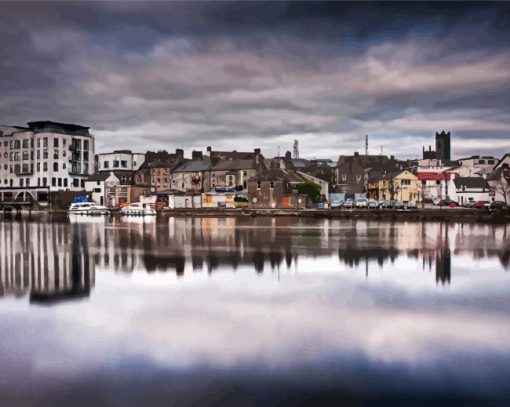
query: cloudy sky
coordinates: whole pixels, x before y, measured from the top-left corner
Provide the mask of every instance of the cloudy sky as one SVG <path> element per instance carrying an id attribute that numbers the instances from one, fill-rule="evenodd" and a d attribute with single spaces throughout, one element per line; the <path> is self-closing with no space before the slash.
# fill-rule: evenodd
<path id="1" fill-rule="evenodd" d="M 251 149 L 260 146 L 267 157 L 292 148 L 293 139 L 299 140 L 301 156 L 337 158 L 339 154 L 364 151 L 364 135 L 369 134 L 369 151 L 407 157 L 419 156 L 422 146 L 432 144 L 435 131 L 452 130 L 454 158 L 476 153 L 501 155 L 510 150 L 510 3 L 367 3 L 205 2 L 189 3 L 151 2 L 14 3 L 2 2 L 0 6 L 0 88 L 2 93 L 0 124 L 21 125 L 33 120 L 53 120 L 90 126 L 97 139 L 96 150 L 105 151 L 115 148 L 129 148 L 139 151 L 162 148 L 203 149 L 210 144 L 216 149 Z"/>

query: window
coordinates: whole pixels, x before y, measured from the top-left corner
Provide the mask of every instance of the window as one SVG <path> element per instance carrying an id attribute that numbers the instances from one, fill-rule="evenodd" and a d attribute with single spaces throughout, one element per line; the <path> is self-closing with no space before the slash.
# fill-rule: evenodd
<path id="1" fill-rule="evenodd" d="M 47 148 L 48 146 L 48 139 L 49 138 L 45 137 L 43 139 L 43 148 Z"/>
<path id="2" fill-rule="evenodd" d="M 83 154 L 83 159 L 84 161 L 88 161 L 89 159 L 89 155 L 88 151 L 84 151 Z"/>
<path id="3" fill-rule="evenodd" d="M 347 175 L 345 174 L 341 174 L 341 177 L 342 181 L 346 181 L 347 177 Z"/>
<path id="4" fill-rule="evenodd" d="M 119 162 L 118 160 L 114 160 L 113 163 L 113 168 L 118 168 L 119 166 Z M 159 172 L 158 170 L 158 174 L 159 176 Z"/>
<path id="5" fill-rule="evenodd" d="M 54 150 L 54 153 L 53 158 L 55 159 L 59 159 L 59 152 L 58 150 Z"/>
<path id="6" fill-rule="evenodd" d="M 411 180 L 407 179 L 403 179 L 402 181 L 401 179 L 401 184 L 404 185 L 411 185 Z"/>
<path id="7" fill-rule="evenodd" d="M 56 179 L 54 176 L 52 179 L 52 186 L 55 187 L 56 185 Z"/>
<path id="8" fill-rule="evenodd" d="M 42 179 L 43 186 L 47 186 L 47 179 L 48 178 L 44 177 Z"/>
<path id="9" fill-rule="evenodd" d="M 257 189 L 261 189 L 261 181 L 257 181 Z"/>
<path id="10" fill-rule="evenodd" d="M 247 176 L 247 171 L 243 171 L 243 176 Z"/>
<path id="11" fill-rule="evenodd" d="M 14 149 L 19 149 L 20 147 L 20 140 L 14 140 Z"/>
<path id="12" fill-rule="evenodd" d="M 22 159 L 25 160 L 29 160 L 29 152 L 27 151 L 23 151 L 22 154 Z"/>
<path id="13" fill-rule="evenodd" d="M 23 139 L 22 142 L 22 147 L 24 148 L 28 148 L 29 146 L 29 140 L 27 139 Z"/>
<path id="14" fill-rule="evenodd" d="M 107 169 L 109 168 L 109 161 L 104 161 L 104 168 Z"/>
<path id="15" fill-rule="evenodd" d="M 121 163 L 121 167 L 123 168 L 127 168 L 127 162 L 126 160 L 122 160 Z"/>
<path id="16" fill-rule="evenodd" d="M 83 148 L 84 150 L 88 150 L 89 148 L 89 142 L 88 140 L 84 140 L 83 143 Z"/>
<path id="17" fill-rule="evenodd" d="M 438 180 L 436 181 L 436 185 L 440 185 L 441 182 Z"/>
<path id="18" fill-rule="evenodd" d="M 37 138 L 37 147 L 40 147 L 40 138 Z"/>
<path id="19" fill-rule="evenodd" d="M 102 193 L 101 188 L 94 188 L 94 192 L 97 193 L 101 193 L 101 191 Z"/>
<path id="20" fill-rule="evenodd" d="M 62 165 L 62 169 L 66 169 L 66 163 L 63 163 Z"/>
<path id="21" fill-rule="evenodd" d="M 21 179 L 19 181 L 20 187 L 21 187 L 25 186 L 23 184 L 25 183 L 23 181 L 25 180 Z"/>
<path id="22" fill-rule="evenodd" d="M 73 181 L 73 187 L 78 187 L 79 185 L 79 180 L 76 178 L 74 178 Z"/>
<path id="23" fill-rule="evenodd" d="M 58 163 L 56 162 L 54 163 L 53 164 L 53 170 L 54 172 L 58 172 Z"/>
<path id="24" fill-rule="evenodd" d="M 61 187 L 62 185 L 62 178 L 58 178 L 58 186 Z"/>
<path id="25" fill-rule="evenodd" d="M 69 179 L 65 178 L 64 177 L 63 182 L 64 187 L 66 187 L 67 189 L 68 185 L 68 180 Z"/>
<path id="26" fill-rule="evenodd" d="M 40 162 L 37 162 L 36 167 L 37 168 L 37 172 L 40 172 Z"/>
<path id="27" fill-rule="evenodd" d="M 48 150 L 43 150 L 43 159 L 47 159 L 48 157 Z"/>
<path id="28" fill-rule="evenodd" d="M 84 188 L 85 186 L 85 181 L 83 180 L 81 180 L 81 187 Z"/>
<path id="29" fill-rule="evenodd" d="M 25 183 L 26 181 L 26 186 L 29 187 L 30 185 L 30 179 L 28 178 L 27 177 Z"/>
<path id="30" fill-rule="evenodd" d="M 55 148 L 58 148 L 59 146 L 59 140 L 57 137 L 55 138 L 54 139 L 53 147 Z"/>
<path id="31" fill-rule="evenodd" d="M 46 171 L 44 172 L 48 171 L 48 164 L 47 162 L 43 162 L 43 171 Z"/>
<path id="32" fill-rule="evenodd" d="M 37 154 L 37 159 L 40 159 L 40 152 L 42 151 L 38 150 L 37 149 L 37 153 L 36 156 Z"/>
<path id="33" fill-rule="evenodd" d="M 15 152 L 14 155 L 14 161 L 19 161 L 20 159 L 20 154 L 19 152 Z"/>

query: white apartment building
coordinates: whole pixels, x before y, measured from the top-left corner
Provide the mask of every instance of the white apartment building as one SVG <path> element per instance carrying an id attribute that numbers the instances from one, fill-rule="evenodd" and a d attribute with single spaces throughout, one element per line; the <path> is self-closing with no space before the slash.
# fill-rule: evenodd
<path id="1" fill-rule="evenodd" d="M 130 150 L 116 150 L 111 153 L 103 153 L 97 155 L 97 172 L 123 170 L 134 171 L 138 170 L 145 160 L 145 154 L 139 153 L 134 153 Z"/>
<path id="2" fill-rule="evenodd" d="M 94 170 L 92 163 L 94 158 L 94 138 L 89 132 L 89 128 L 77 125 L 60 123 L 48 121 L 28 122 L 28 127 L 12 127 L 0 126 L 0 199 L 5 199 L 5 193 L 9 194 L 10 198 L 16 199 L 16 194 L 23 190 L 32 194 L 32 190 L 45 188 L 49 191 L 70 190 L 75 191 L 84 189 L 84 181 Z"/>

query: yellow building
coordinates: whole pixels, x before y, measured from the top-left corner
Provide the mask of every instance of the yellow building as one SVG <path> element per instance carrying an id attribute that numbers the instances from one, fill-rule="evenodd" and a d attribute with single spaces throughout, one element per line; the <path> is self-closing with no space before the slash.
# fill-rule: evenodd
<path id="1" fill-rule="evenodd" d="M 421 198 L 420 194 L 421 190 L 421 184 L 417 176 L 407 170 L 386 174 L 379 179 L 379 199 L 389 200 L 412 201 L 417 201 Z"/>

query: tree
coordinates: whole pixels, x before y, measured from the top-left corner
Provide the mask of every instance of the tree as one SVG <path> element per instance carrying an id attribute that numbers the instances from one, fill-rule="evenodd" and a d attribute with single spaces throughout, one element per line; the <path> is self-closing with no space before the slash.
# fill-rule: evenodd
<path id="1" fill-rule="evenodd" d="M 313 203 L 318 203 L 321 195 L 321 189 L 320 185 L 318 185 L 310 181 L 305 182 L 297 185 L 296 189 L 300 195 L 307 195 Z"/>
<path id="2" fill-rule="evenodd" d="M 508 199 L 510 196 L 510 170 L 507 164 L 504 164 L 501 170 L 501 175 L 499 179 L 494 183 L 491 186 L 492 191 L 496 194 L 500 194 L 503 198 L 506 204 L 508 204 Z"/>

